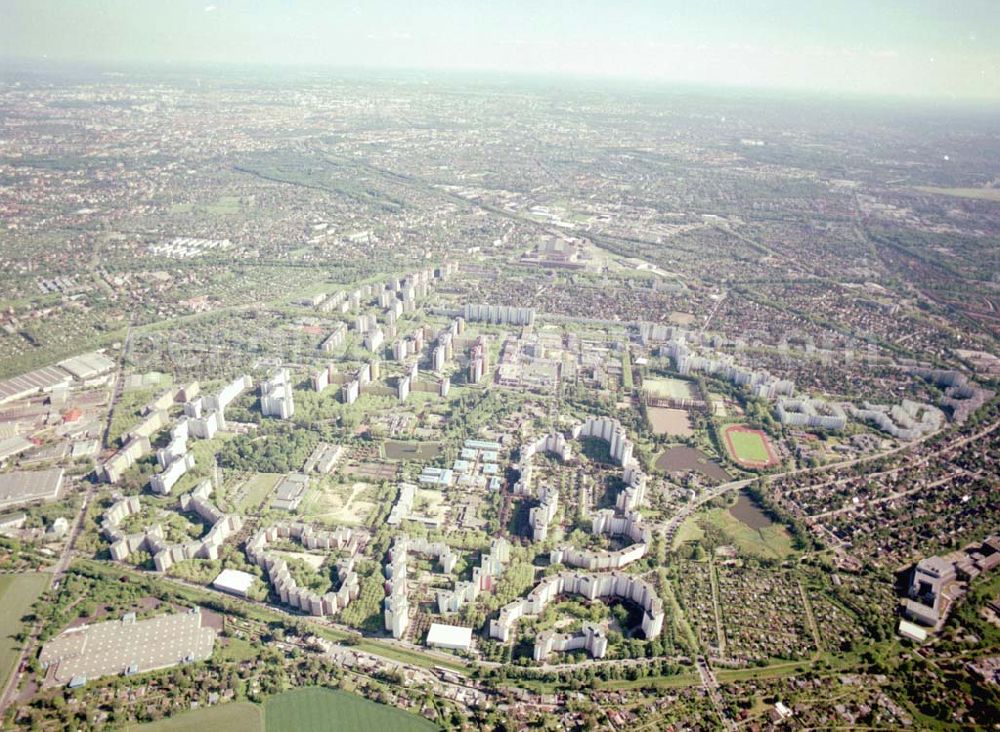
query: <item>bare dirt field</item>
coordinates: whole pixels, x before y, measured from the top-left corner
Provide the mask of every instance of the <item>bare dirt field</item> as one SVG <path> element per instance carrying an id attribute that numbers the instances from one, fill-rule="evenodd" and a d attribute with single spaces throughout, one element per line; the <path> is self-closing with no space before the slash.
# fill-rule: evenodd
<path id="1" fill-rule="evenodd" d="M 690 436 L 694 434 L 687 410 L 661 407 L 647 407 L 647 415 L 654 434 L 674 436 Z"/>

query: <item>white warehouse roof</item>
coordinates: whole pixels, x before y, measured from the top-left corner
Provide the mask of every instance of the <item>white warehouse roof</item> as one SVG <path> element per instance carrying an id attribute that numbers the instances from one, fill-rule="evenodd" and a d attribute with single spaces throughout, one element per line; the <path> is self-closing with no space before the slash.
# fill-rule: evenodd
<path id="1" fill-rule="evenodd" d="M 467 650 L 471 647 L 472 637 L 472 628 L 432 623 L 425 643 L 430 646 L 461 650 Z"/>
<path id="2" fill-rule="evenodd" d="M 230 569 L 224 569 L 212 583 L 214 587 L 220 590 L 245 597 L 253 583 L 257 579 L 255 575 L 242 571 Z"/>

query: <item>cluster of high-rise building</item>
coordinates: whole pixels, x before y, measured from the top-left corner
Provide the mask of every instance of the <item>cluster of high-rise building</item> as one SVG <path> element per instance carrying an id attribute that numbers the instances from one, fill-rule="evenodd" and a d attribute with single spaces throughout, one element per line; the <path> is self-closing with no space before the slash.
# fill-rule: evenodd
<path id="1" fill-rule="evenodd" d="M 616 507 L 619 512 L 626 513 L 638 510 L 645 496 L 646 482 L 647 478 L 633 454 L 634 446 L 628 438 L 625 428 L 614 418 L 590 416 L 581 424 L 574 427 L 571 433 L 573 438 L 590 437 L 601 439 L 609 443 L 610 457 L 623 468 L 623 479 L 625 486 L 616 498 Z"/>
<path id="2" fill-rule="evenodd" d="M 442 542 L 429 542 L 425 539 L 412 540 L 405 536 L 399 536 L 395 540 L 389 552 L 385 570 L 386 580 L 385 586 L 386 596 L 383 603 L 385 629 L 391 632 L 394 638 L 401 638 L 409 624 L 409 607 L 407 595 L 407 564 L 409 552 L 421 554 L 437 559 L 443 572 L 450 573 L 458 560 L 451 548 Z"/>
<path id="3" fill-rule="evenodd" d="M 399 338 L 393 345 L 393 356 L 394 360 L 401 362 L 405 361 L 409 356 L 419 356 L 423 349 L 424 345 L 424 332 L 422 328 L 418 328 L 409 336 Z"/>
<path id="4" fill-rule="evenodd" d="M 398 496 L 385 522 L 391 526 L 399 525 L 404 520 L 409 517 L 412 510 L 417 488 L 415 485 L 407 483 L 400 483 Z"/>
<path id="5" fill-rule="evenodd" d="M 619 550 L 613 551 L 594 551 L 565 546 L 554 549 L 550 554 L 550 564 L 563 564 L 592 571 L 618 570 L 646 555 L 651 541 L 651 531 L 643 523 L 641 515 L 634 511 L 624 515 L 618 515 L 611 509 L 604 509 L 596 513 L 592 519 L 592 534 L 597 535 L 605 535 L 613 537 L 626 537 L 634 543 Z"/>
<path id="6" fill-rule="evenodd" d="M 514 495 L 534 495 L 532 484 L 534 455 L 540 451 L 553 453 L 565 461 L 570 460 L 572 453 L 569 440 L 590 437 L 598 438 L 608 443 L 610 456 L 615 462 L 623 467 L 623 479 L 625 486 L 616 499 L 616 509 L 624 514 L 636 511 L 644 499 L 647 478 L 633 455 L 634 446 L 627 436 L 625 428 L 615 418 L 591 416 L 571 430 L 569 438 L 564 433 L 550 433 L 522 446 L 518 468 L 520 476 L 513 489 Z M 543 541 L 547 536 L 547 527 L 558 507 L 558 493 L 550 496 L 547 504 L 543 495 L 539 495 L 543 505 L 535 507 L 529 515 L 535 541 Z"/>
<path id="7" fill-rule="evenodd" d="M 462 314 L 465 320 L 469 322 L 482 322 L 487 324 L 524 326 L 534 324 L 535 309 L 528 307 L 503 306 L 483 304 L 465 304 Z"/>
<path id="8" fill-rule="evenodd" d="M 944 389 L 944 394 L 940 401 L 940 406 L 951 410 L 953 420 L 957 423 L 962 423 L 995 395 L 994 391 L 983 388 L 969 381 L 966 375 L 958 371 L 917 367 L 911 369 L 911 373 Z"/>
<path id="9" fill-rule="evenodd" d="M 472 581 L 458 581 L 452 590 L 437 590 L 436 597 L 438 611 L 442 613 L 457 612 L 466 604 L 475 601 L 481 592 L 493 591 L 494 580 L 502 574 L 504 565 L 510 561 L 510 545 L 505 538 L 500 537 L 492 540 L 489 552 L 481 554 L 479 566 L 473 566 Z"/>
<path id="10" fill-rule="evenodd" d="M 129 468 L 152 450 L 149 437 L 132 437 L 126 441 L 122 447 L 111 457 L 101 465 L 98 471 L 101 478 L 110 483 L 117 483 Z"/>
<path id="11" fill-rule="evenodd" d="M 365 386 L 379 379 L 381 372 L 381 365 L 377 357 L 359 367 L 353 378 L 344 379 L 341 383 L 341 399 L 346 404 L 352 404 L 357 400 Z M 332 363 L 328 366 L 326 384 L 333 382 L 341 375 L 336 373 L 335 367 Z M 314 387 L 316 382 L 314 376 Z"/>
<path id="12" fill-rule="evenodd" d="M 554 652 L 570 652 L 578 650 L 585 650 L 592 658 L 603 658 L 606 654 L 608 646 L 608 638 L 606 632 L 598 625 L 589 622 L 583 624 L 580 631 L 576 633 L 560 633 L 553 630 L 546 630 L 539 633 L 536 637 L 533 649 L 533 657 L 536 662 L 541 662 L 545 660 Z"/>
<path id="13" fill-rule="evenodd" d="M 775 408 L 775 413 L 779 421 L 784 425 L 792 427 L 803 427 L 833 430 L 842 430 L 846 426 L 847 416 L 843 409 L 837 404 L 820 399 L 802 398 L 780 398 Z"/>
<path id="14" fill-rule="evenodd" d="M 341 322 L 336 325 L 328 337 L 322 341 L 319 347 L 323 352 L 328 353 L 332 352 L 344 344 L 346 338 L 347 330 L 346 324 Z"/>
<path id="15" fill-rule="evenodd" d="M 489 367 L 488 362 L 488 348 L 484 336 L 480 335 L 473 344 L 470 349 L 467 377 L 468 382 L 477 385 L 488 371 Z"/>
<path id="16" fill-rule="evenodd" d="M 362 546 L 363 536 L 343 526 L 333 531 L 318 530 L 308 525 L 297 522 L 279 524 L 259 530 L 247 543 L 246 552 L 249 559 L 265 571 L 274 591 L 282 602 L 312 615 L 333 615 L 346 607 L 360 593 L 360 580 L 354 569 L 354 559 Z M 307 549 L 333 550 L 344 551 L 350 556 L 337 561 L 336 566 L 340 586 L 336 592 L 330 591 L 321 595 L 305 587 L 299 587 L 285 560 L 267 550 L 268 544 L 280 540 L 297 540 Z"/>
<path id="17" fill-rule="evenodd" d="M 231 402 L 245 390 L 252 388 L 253 384 L 250 375 L 243 375 L 231 382 L 214 395 L 205 395 L 184 402 L 184 413 L 189 421 L 189 432 L 191 436 L 210 440 L 219 430 L 226 428 L 225 415 L 225 409 Z"/>
<path id="18" fill-rule="evenodd" d="M 621 572 L 590 574 L 578 572 L 566 571 L 547 577 L 524 598 L 520 598 L 502 607 L 498 617 L 490 621 L 489 637 L 505 642 L 509 641 L 515 625 L 522 617 L 539 615 L 550 602 L 563 595 L 576 594 L 591 600 L 615 597 L 635 603 L 644 611 L 641 626 L 645 637 L 650 640 L 661 633 L 665 616 L 662 603 L 653 586 L 641 578 Z"/>
<path id="19" fill-rule="evenodd" d="M 732 357 L 726 354 L 715 354 L 711 357 L 694 353 L 681 336 L 671 340 L 660 348 L 660 353 L 670 358 L 679 374 L 684 375 L 699 372 L 722 379 L 745 388 L 756 398 L 773 399 L 779 396 L 792 396 L 795 388 L 794 382 L 777 378 L 765 370 L 756 370 L 747 368 L 736 363 Z"/>
<path id="20" fill-rule="evenodd" d="M 123 447 L 97 469 L 99 477 L 111 483 L 117 483 L 128 469 L 152 450 L 150 439 L 170 422 L 167 409 L 176 402 L 187 403 L 198 396 L 199 389 L 197 381 L 175 389 L 168 390 L 143 407 L 142 413 L 146 416 L 140 422 L 123 435 Z M 161 468 L 165 470 L 178 461 L 183 461 L 173 469 L 176 473 L 163 478 L 163 483 L 153 482 L 153 489 L 165 494 L 180 475 L 194 465 L 185 462 L 186 443 L 191 431 L 191 425 L 186 417 L 182 417 L 172 430 L 170 443 L 157 451 L 157 460 Z"/>
<path id="21" fill-rule="evenodd" d="M 532 539 L 537 542 L 545 541 L 548 535 L 548 529 L 558 510 L 559 504 L 559 493 L 557 489 L 551 486 L 543 486 L 539 491 L 539 503 L 529 510 L 529 523 L 532 530 Z"/>
<path id="22" fill-rule="evenodd" d="M 261 411 L 264 416 L 273 416 L 282 419 L 290 419 L 294 414 L 294 398 L 291 378 L 288 369 L 282 368 L 269 378 L 260 383 L 260 401 Z"/>
<path id="23" fill-rule="evenodd" d="M 431 542 L 424 538 L 412 539 L 406 536 L 399 536 L 395 540 L 388 555 L 385 571 L 386 580 L 385 587 L 386 595 L 383 605 L 385 629 L 391 632 L 394 638 L 401 638 L 409 625 L 408 579 L 408 554 L 413 553 L 436 559 L 442 572 L 449 575 L 454 569 L 458 559 L 452 548 L 443 542 Z M 479 566 L 473 566 L 472 581 L 458 581 L 451 590 L 439 589 L 435 596 L 440 613 L 457 612 L 464 604 L 475 601 L 481 592 L 492 591 L 495 579 L 501 575 L 504 566 L 510 559 L 510 545 L 504 538 L 496 538 L 491 544 L 490 551 L 481 555 Z"/>
<path id="24" fill-rule="evenodd" d="M 391 325 L 403 312 L 413 312 L 416 308 L 416 301 L 428 294 L 431 283 L 434 279 L 441 279 L 456 271 L 458 265 L 447 263 L 438 268 L 418 270 L 407 274 L 401 278 L 393 277 L 385 281 L 382 286 L 372 283 L 362 284 L 349 291 L 342 291 L 328 295 L 317 295 L 304 304 L 313 306 L 322 312 L 347 314 L 358 310 L 363 304 L 374 300 L 382 310 L 387 323 Z M 368 328 L 358 327 L 358 332 L 365 332 Z"/>
<path id="25" fill-rule="evenodd" d="M 874 404 L 864 401 L 861 408 L 851 407 L 851 414 L 856 419 L 873 423 L 881 430 L 900 440 L 911 441 L 941 429 L 945 419 L 943 412 L 936 407 L 904 399 L 900 404 L 891 406 Z"/>
<path id="26" fill-rule="evenodd" d="M 156 524 L 139 533 L 125 534 L 119 527 L 124 519 L 141 511 L 141 504 L 138 496 L 132 496 L 118 500 L 106 512 L 102 522 L 102 532 L 111 543 L 110 551 L 113 559 L 121 561 L 137 551 L 146 551 L 151 554 L 157 571 L 165 572 L 178 562 L 194 559 L 217 559 L 223 543 L 242 528 L 242 520 L 239 516 L 222 512 L 210 499 L 212 491 L 211 481 L 205 479 L 189 493 L 180 497 L 179 511 L 196 513 L 204 522 L 212 524 L 210 530 L 200 539 L 173 545 L 165 541 L 161 524 Z"/>
<path id="27" fill-rule="evenodd" d="M 441 374 L 447 365 L 455 356 L 455 340 L 465 332 L 465 319 L 461 317 L 455 317 L 448 326 L 438 333 L 431 351 L 431 369 L 437 374 Z"/>

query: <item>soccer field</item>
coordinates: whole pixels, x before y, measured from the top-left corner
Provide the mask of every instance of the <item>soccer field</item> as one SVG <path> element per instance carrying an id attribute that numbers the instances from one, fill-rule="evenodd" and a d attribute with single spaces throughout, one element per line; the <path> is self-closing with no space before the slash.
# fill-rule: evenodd
<path id="1" fill-rule="evenodd" d="M 270 698 L 265 703 L 266 732 L 323 732 L 334 728 L 339 732 L 371 732 L 375 730 L 392 730 L 396 732 L 427 732 L 438 729 L 434 724 L 422 718 L 396 708 L 375 703 L 361 697 L 339 690 L 320 688 L 304 688 L 291 690 Z"/>
<path id="2" fill-rule="evenodd" d="M 23 628 L 22 617 L 29 612 L 31 606 L 48 585 L 50 577 L 47 573 L 0 574 L 0 689 L 4 686 L 10 674 L 14 671 L 22 647 L 13 639 Z"/>
<path id="3" fill-rule="evenodd" d="M 727 449 L 733 458 L 738 462 L 750 465 L 768 466 L 777 462 L 773 457 L 765 436 L 758 431 L 748 429 L 742 426 L 736 425 L 725 429 L 724 436 Z"/>

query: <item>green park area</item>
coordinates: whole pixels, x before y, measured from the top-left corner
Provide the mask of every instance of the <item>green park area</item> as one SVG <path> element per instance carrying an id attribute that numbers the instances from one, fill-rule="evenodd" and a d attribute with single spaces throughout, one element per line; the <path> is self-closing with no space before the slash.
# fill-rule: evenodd
<path id="1" fill-rule="evenodd" d="M 0 574 L 0 689 L 5 685 L 9 676 L 15 669 L 21 650 L 21 643 L 15 639 L 26 629 L 22 618 L 29 613 L 31 607 L 48 585 L 51 576 L 46 573 Z"/>
<path id="2" fill-rule="evenodd" d="M 793 553 L 791 536 L 782 524 L 773 523 L 755 528 L 748 525 L 734 515 L 726 508 L 711 509 L 704 515 L 703 521 L 718 529 L 743 553 L 755 555 L 763 558 L 784 559 Z"/>
<path id="3" fill-rule="evenodd" d="M 792 536 L 782 524 L 771 521 L 747 496 L 741 495 L 734 506 L 713 508 L 690 517 L 679 527 L 674 540 L 675 548 L 687 542 L 701 541 L 708 537 L 714 538 L 714 543 L 722 542 L 734 545 L 741 554 L 757 556 L 761 558 L 782 560 L 793 554 Z"/>

